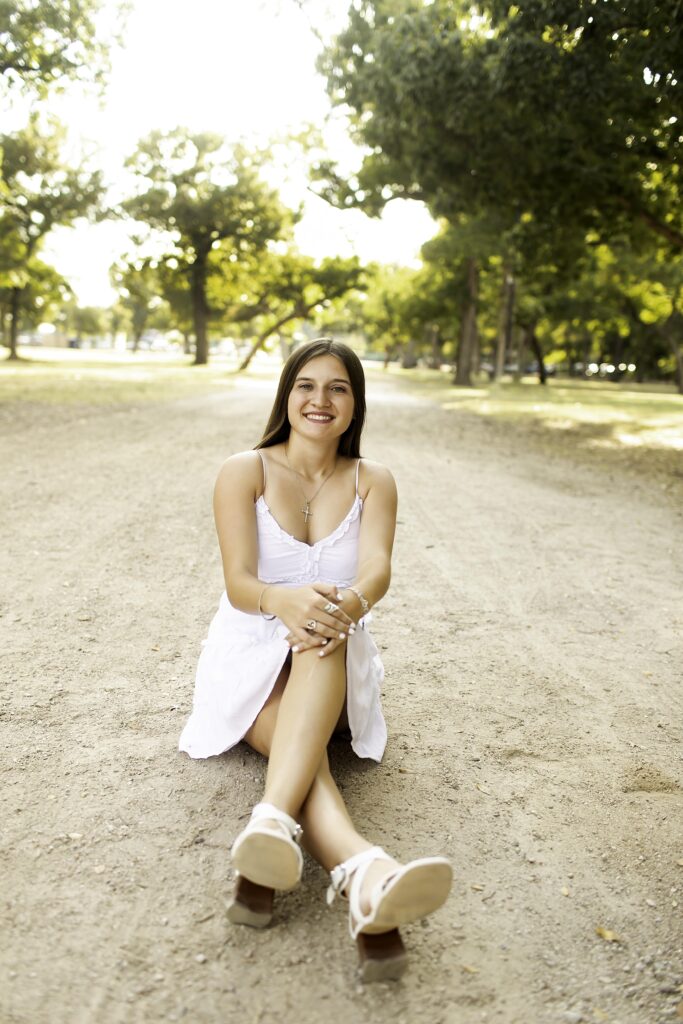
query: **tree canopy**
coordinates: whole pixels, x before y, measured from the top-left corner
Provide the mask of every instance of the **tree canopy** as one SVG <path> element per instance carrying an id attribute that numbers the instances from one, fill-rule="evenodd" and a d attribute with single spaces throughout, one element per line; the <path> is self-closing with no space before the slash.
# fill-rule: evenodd
<path id="1" fill-rule="evenodd" d="M 24 290 L 31 283 L 35 259 L 45 238 L 55 226 L 70 226 L 74 221 L 91 213 L 99 202 L 103 190 L 101 172 L 67 165 L 62 155 L 66 132 L 59 125 L 53 124 L 46 129 L 42 128 L 37 117 L 33 117 L 23 130 L 0 137 L 0 179 L 5 186 L 0 196 L 0 276 L 12 292 L 10 342 L 11 356 L 16 358 L 16 342 Z"/>
<path id="2" fill-rule="evenodd" d="M 592 248 L 600 245 L 646 258 L 667 247 L 672 260 L 683 248 L 680 160 L 683 143 L 683 104 L 679 85 L 683 52 L 683 20 L 674 5 L 643 0 L 522 0 L 514 5 L 502 0 L 357 0 L 349 9 L 347 26 L 326 48 L 319 61 L 333 102 L 347 111 L 355 138 L 365 149 L 355 174 L 343 176 L 331 162 L 321 162 L 314 173 L 327 200 L 342 208 L 359 207 L 374 215 L 395 198 L 421 199 L 452 230 L 448 244 L 456 267 L 466 270 L 467 290 L 461 305 L 456 381 L 468 384 L 471 361 L 477 358 L 478 294 L 494 267 L 501 278 L 500 337 L 510 342 L 512 315 L 543 364 L 537 327 L 558 317 L 563 294 L 584 292 Z M 502 367 L 501 349 L 494 360 Z"/>
<path id="3" fill-rule="evenodd" d="M 677 85 L 683 38 L 680 20 L 667 4 L 605 0 L 598 5 L 590 0 L 523 0 L 517 5 L 488 0 L 475 5 L 447 0 L 363 0 L 349 8 L 349 24 L 320 58 L 333 102 L 350 108 L 355 134 L 370 150 L 346 191 L 332 177 L 327 193 L 345 205 L 361 204 L 375 210 L 393 196 L 422 197 L 436 215 L 452 219 L 455 214 L 495 209 L 511 227 L 525 211 L 560 232 L 595 230 L 608 239 L 626 231 L 632 237 L 640 226 L 656 232 L 678 248 L 683 244 L 683 217 L 679 195 L 683 105 Z"/>
<path id="4" fill-rule="evenodd" d="M 208 361 L 207 324 L 210 312 L 207 300 L 207 285 L 212 251 L 220 249 L 233 264 L 265 249 L 267 243 L 286 236 L 293 220 L 293 214 L 282 205 L 277 193 L 259 177 L 258 158 L 239 145 L 228 149 L 220 136 L 179 129 L 171 133 L 154 132 L 142 142 L 128 163 L 140 183 L 140 192 L 123 203 L 123 209 L 131 216 L 168 235 L 169 255 L 178 258 L 188 269 L 191 284 L 197 364 Z"/>
<path id="5" fill-rule="evenodd" d="M 102 0 L 0 0 L 0 74 L 6 88 L 17 86 L 34 91 L 42 96 L 52 85 L 60 85 L 70 80 L 101 81 L 107 66 L 108 46 L 98 28 L 98 18 L 106 4 Z M 124 9 L 124 3 L 115 4 L 120 17 Z"/>

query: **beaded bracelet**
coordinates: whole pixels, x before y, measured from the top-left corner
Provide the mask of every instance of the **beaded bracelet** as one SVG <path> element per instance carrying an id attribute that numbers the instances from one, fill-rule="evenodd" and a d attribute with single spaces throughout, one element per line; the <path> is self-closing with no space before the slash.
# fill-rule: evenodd
<path id="1" fill-rule="evenodd" d="M 360 602 L 363 614 L 364 615 L 369 614 L 370 606 L 366 598 L 363 594 L 357 587 L 353 586 L 349 586 L 347 589 L 351 590 L 358 598 Z"/>
<path id="2" fill-rule="evenodd" d="M 263 612 L 261 605 L 263 595 L 270 585 L 265 585 L 260 593 L 258 601 L 258 612 L 264 620 L 273 620 L 277 617 L 274 615 L 268 615 Z"/>

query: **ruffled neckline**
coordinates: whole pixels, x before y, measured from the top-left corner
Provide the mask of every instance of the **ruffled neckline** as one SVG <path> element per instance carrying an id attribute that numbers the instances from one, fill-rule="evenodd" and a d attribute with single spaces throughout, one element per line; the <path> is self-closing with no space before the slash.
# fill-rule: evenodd
<path id="1" fill-rule="evenodd" d="M 255 504 L 256 510 L 272 524 L 278 534 L 291 544 L 311 550 L 318 548 L 325 544 L 332 543 L 347 533 L 352 522 L 359 515 L 362 508 L 362 500 L 359 494 L 356 494 L 353 504 L 344 518 L 331 533 L 312 544 L 300 540 L 283 529 L 276 519 L 262 495 L 257 500 Z"/>

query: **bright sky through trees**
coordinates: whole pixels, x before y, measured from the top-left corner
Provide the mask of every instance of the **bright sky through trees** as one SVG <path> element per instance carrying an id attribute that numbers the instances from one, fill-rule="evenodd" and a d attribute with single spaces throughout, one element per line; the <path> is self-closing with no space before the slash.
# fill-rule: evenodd
<path id="1" fill-rule="evenodd" d="M 113 202 L 123 198 L 130 186 L 122 167 L 139 139 L 153 129 L 171 130 L 179 125 L 218 132 L 233 142 L 240 138 L 264 142 L 310 123 L 323 128 L 331 155 L 350 166 L 358 163 L 337 114 L 331 115 L 323 80 L 314 69 L 320 45 L 295 0 L 192 0 L 133 0 L 121 50 L 114 49 L 112 73 L 103 103 L 75 94 L 50 99 L 51 110 L 68 124 L 75 153 L 94 142 L 97 151 L 93 158 L 104 169 Z M 421 203 L 391 203 L 381 221 L 369 220 L 362 212 L 338 212 L 307 192 L 304 160 L 292 161 L 290 155 L 269 178 L 292 207 L 305 199 L 307 212 L 295 231 L 299 247 L 312 256 L 357 254 L 364 260 L 410 263 L 436 228 Z M 112 298 L 108 275 L 110 265 L 129 247 L 130 225 L 110 222 L 54 232 L 44 254 L 75 287 L 81 303 L 106 305 Z M 310 17 L 326 35 L 345 22 L 347 0 L 309 3 Z"/>

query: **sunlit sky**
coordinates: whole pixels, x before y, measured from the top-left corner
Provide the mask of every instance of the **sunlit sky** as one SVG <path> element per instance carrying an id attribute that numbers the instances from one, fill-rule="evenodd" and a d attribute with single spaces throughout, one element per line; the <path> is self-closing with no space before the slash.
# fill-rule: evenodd
<path id="1" fill-rule="evenodd" d="M 127 194 L 123 162 L 134 150 L 139 139 L 154 129 L 171 130 L 179 125 L 217 132 L 230 141 L 241 139 L 263 142 L 312 123 L 323 129 L 330 153 L 350 169 L 361 159 L 349 142 L 339 115 L 331 113 L 323 79 L 314 68 L 320 45 L 309 23 L 326 37 L 344 24 L 348 0 L 308 0 L 304 13 L 293 0 L 133 0 L 122 47 L 113 53 L 113 66 L 104 101 L 74 93 L 51 100 L 51 109 L 70 126 L 72 159 L 84 148 L 95 150 L 95 162 L 105 170 L 112 202 Z M 304 160 L 287 158 L 269 176 L 290 206 L 305 200 L 305 215 L 295 231 L 298 248 L 314 256 L 358 254 L 365 261 L 415 263 L 421 244 L 434 233 L 436 227 L 421 203 L 393 201 L 379 221 L 356 211 L 337 211 L 308 191 Z M 108 277 L 110 265 L 123 254 L 133 252 L 129 238 L 134 228 L 120 221 L 56 230 L 48 239 L 45 255 L 70 282 L 82 304 L 107 305 L 114 299 Z"/>

